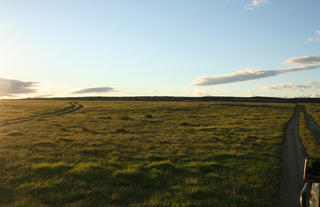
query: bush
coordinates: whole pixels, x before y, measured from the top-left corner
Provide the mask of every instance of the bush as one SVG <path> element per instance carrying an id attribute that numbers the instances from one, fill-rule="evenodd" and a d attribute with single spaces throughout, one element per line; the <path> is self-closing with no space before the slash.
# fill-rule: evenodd
<path id="1" fill-rule="evenodd" d="M 145 115 L 145 118 L 150 119 L 154 117 L 150 114 L 146 114 L 148 115 Z"/>

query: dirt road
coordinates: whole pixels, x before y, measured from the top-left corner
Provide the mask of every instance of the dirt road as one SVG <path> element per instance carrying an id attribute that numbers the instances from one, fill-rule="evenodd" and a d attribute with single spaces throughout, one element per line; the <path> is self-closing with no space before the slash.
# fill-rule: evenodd
<path id="1" fill-rule="evenodd" d="M 282 149 L 281 160 L 281 171 L 280 192 L 280 196 L 279 201 L 277 207 L 295 207 L 299 206 L 299 195 L 304 183 L 302 178 L 303 174 L 304 162 L 304 152 L 299 139 L 298 134 L 298 109 L 297 107 L 293 116 L 289 122 L 286 131 L 286 136 L 284 144 Z"/>

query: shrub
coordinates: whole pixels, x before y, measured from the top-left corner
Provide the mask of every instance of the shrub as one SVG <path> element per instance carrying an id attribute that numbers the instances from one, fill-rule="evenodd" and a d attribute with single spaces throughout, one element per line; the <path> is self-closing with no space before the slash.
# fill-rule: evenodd
<path id="1" fill-rule="evenodd" d="M 145 115 L 145 118 L 150 119 L 154 117 L 150 114 L 146 114 L 148 115 Z"/>

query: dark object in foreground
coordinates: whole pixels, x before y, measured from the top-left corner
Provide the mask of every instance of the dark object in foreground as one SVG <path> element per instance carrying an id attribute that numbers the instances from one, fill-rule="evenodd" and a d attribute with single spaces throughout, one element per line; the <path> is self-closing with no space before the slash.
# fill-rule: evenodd
<path id="1" fill-rule="evenodd" d="M 319 199 L 320 193 L 319 195 L 319 190 L 320 184 L 319 186 L 320 180 L 320 159 L 305 159 L 304 175 L 303 176 L 304 181 L 306 182 L 300 194 L 300 206 L 303 207 L 320 207 L 320 203 Z"/>

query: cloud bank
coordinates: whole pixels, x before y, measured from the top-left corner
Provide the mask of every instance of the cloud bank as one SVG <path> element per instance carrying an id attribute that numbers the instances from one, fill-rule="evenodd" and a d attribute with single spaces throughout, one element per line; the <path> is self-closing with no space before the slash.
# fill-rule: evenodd
<path id="1" fill-rule="evenodd" d="M 37 91 L 34 87 L 39 83 L 37 82 L 25 82 L 23 81 L 10 79 L 0 78 L 0 97 L 7 96 L 12 96 L 16 95 L 25 94 L 36 93 Z"/>
<path id="2" fill-rule="evenodd" d="M 72 92 L 72 94 L 80 94 L 95 93 L 102 93 L 117 92 L 114 88 L 110 87 L 97 87 L 93 88 L 87 88 Z"/>
<path id="3" fill-rule="evenodd" d="M 283 63 L 283 64 L 288 65 L 288 64 L 293 65 L 307 65 L 316 64 L 320 64 L 320 56 L 304 56 L 302 57 L 296 57 L 288 59 L 284 62 Z"/>
<path id="4" fill-rule="evenodd" d="M 285 69 L 275 70 L 263 71 L 265 70 L 257 70 L 251 69 L 243 70 L 233 73 L 220 76 L 210 77 L 201 77 L 195 80 L 193 84 L 193 86 L 205 86 L 223 84 L 238 82 L 253 80 L 269 77 L 276 76 L 292 72 L 309 70 L 311 69 L 315 69 L 320 67 L 319 65 L 315 65 L 311 66 L 304 66 Z"/>

